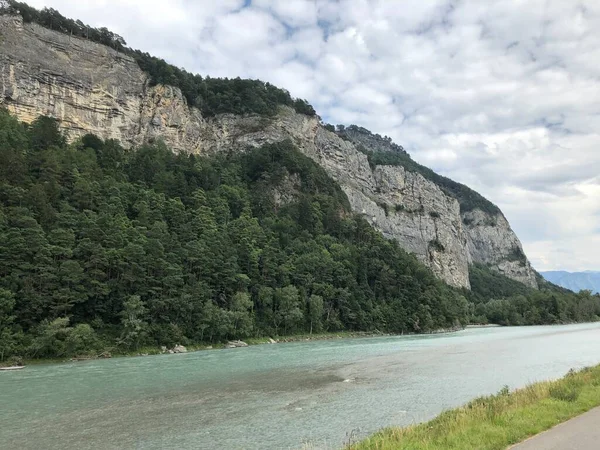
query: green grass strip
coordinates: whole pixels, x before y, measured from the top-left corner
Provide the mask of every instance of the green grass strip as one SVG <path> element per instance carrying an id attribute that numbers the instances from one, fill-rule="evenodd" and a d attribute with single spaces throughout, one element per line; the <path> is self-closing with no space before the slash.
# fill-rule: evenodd
<path id="1" fill-rule="evenodd" d="M 478 398 L 463 406 L 445 412 L 429 422 L 403 428 L 391 428 L 385 429 L 358 443 L 350 446 L 349 450 L 363 450 L 372 449 L 383 450 L 394 449 L 427 450 L 454 449 L 458 450 L 471 449 L 487 450 L 504 449 L 600 405 L 600 365 L 578 371 L 570 371 L 564 378 L 554 381 L 539 382 L 512 392 L 505 388 L 496 395 Z"/>

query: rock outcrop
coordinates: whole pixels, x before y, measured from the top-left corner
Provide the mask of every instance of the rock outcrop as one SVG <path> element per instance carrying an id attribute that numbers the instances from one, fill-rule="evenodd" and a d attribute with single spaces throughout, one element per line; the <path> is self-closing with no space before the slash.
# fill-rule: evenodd
<path id="1" fill-rule="evenodd" d="M 172 350 L 172 352 L 176 354 L 179 353 L 187 353 L 187 350 L 185 346 L 177 344 Z"/>
<path id="2" fill-rule="evenodd" d="M 492 268 L 511 279 L 519 281 L 531 287 L 538 288 L 534 270 L 526 257 L 519 239 L 513 231 L 505 217 L 500 213 L 492 215 L 477 209 L 462 215 L 467 237 L 467 248 L 472 262 L 484 264 Z"/>
<path id="3" fill-rule="evenodd" d="M 317 117 L 302 115 L 284 107 L 275 117 L 223 115 L 212 118 L 204 118 L 198 109 L 189 108 L 179 89 L 168 86 L 151 86 L 148 79 L 133 59 L 102 45 L 48 30 L 34 24 L 23 24 L 20 17 L 0 16 L 0 103 L 21 120 L 28 122 L 43 114 L 57 118 L 72 140 L 91 132 L 105 139 L 116 139 L 129 148 L 157 138 L 163 139 L 173 150 L 205 154 L 236 151 L 289 139 L 305 154 L 325 168 L 344 190 L 354 211 L 363 214 L 370 223 L 387 237 L 398 241 L 403 248 L 413 253 L 442 279 L 454 286 L 469 287 L 468 266 L 474 262 L 487 264 L 511 278 L 536 287 L 534 272 L 522 252 L 521 245 L 502 214 L 492 216 L 478 209 L 461 215 L 459 203 L 433 182 L 402 167 L 382 166 L 371 168 L 365 155 L 351 141 L 325 129 Z M 362 147 L 379 141 L 361 140 Z"/>

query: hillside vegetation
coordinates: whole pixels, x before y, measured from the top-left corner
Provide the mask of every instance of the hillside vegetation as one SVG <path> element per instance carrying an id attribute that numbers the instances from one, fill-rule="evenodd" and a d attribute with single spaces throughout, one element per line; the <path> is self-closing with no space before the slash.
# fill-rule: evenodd
<path id="1" fill-rule="evenodd" d="M 328 330 L 377 330 L 397 333 L 420 332 L 466 324 L 469 312 L 466 298 L 440 281 L 416 259 L 372 229 L 363 218 L 351 214 L 345 195 L 325 171 L 286 142 L 230 157 L 204 158 L 173 153 L 161 143 L 126 152 L 117 142 L 101 140 L 90 135 L 69 146 L 52 118 L 41 117 L 28 127 L 4 112 L 0 112 L 0 324 L 3 355 L 59 356 L 114 345 L 129 349 L 144 345 L 160 345 Z"/>
<path id="2" fill-rule="evenodd" d="M 88 135 L 69 145 L 54 119 L 42 116 L 30 125 L 21 124 L 4 110 L 0 113 L 0 359 L 15 354 L 38 357 L 75 355 L 110 348 L 119 352 L 147 346 L 223 341 L 228 339 L 344 330 L 400 333 L 423 332 L 466 325 L 475 313 L 478 321 L 515 324 L 594 320 L 600 311 L 600 298 L 570 293 L 538 292 L 482 269 L 473 273 L 473 292 L 455 290 L 442 282 L 412 256 L 371 228 L 361 216 L 352 214 L 344 193 L 322 168 L 285 141 L 241 154 L 208 158 L 174 153 L 160 143 L 126 152 L 118 143 Z M 539 314 L 524 314 L 533 307 Z M 496 285 L 484 277 L 497 277 Z M 508 300 L 489 301 L 502 295 Z"/>
<path id="3" fill-rule="evenodd" d="M 473 305 L 473 321 L 479 323 L 493 323 L 503 325 L 534 325 L 594 321 L 600 316 L 600 295 L 594 295 L 589 291 L 583 291 L 577 294 L 548 282 L 539 281 L 539 289 L 533 289 L 500 274 L 483 265 L 472 265 L 469 271 L 471 286 L 471 291 L 465 291 L 465 295 Z"/>

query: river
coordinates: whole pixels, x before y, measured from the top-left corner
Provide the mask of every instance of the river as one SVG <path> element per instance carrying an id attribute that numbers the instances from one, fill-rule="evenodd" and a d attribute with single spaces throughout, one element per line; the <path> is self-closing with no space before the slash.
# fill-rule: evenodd
<path id="1" fill-rule="evenodd" d="M 0 372 L 0 447 L 14 449 L 167 449 L 334 449 L 388 425 L 405 425 L 429 419 L 445 409 L 462 404 L 477 396 L 498 392 L 505 384 L 514 389 L 539 380 L 561 377 L 570 369 L 600 363 L 600 324 L 469 329 L 451 334 L 330 340 L 269 345 L 181 354 L 103 360 L 51 365 L 30 366 L 20 371 Z"/>

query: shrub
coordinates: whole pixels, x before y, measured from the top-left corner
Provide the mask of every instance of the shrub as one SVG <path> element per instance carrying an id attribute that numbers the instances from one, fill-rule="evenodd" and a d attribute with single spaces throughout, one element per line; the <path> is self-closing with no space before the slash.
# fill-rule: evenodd
<path id="1" fill-rule="evenodd" d="M 429 242 L 429 246 L 430 248 L 435 250 L 436 251 L 443 252 L 445 249 L 444 245 L 436 238 L 437 239 L 434 239 Z"/>
<path id="2" fill-rule="evenodd" d="M 573 402 L 577 400 L 579 396 L 581 389 L 581 385 L 574 383 L 567 384 L 556 385 L 550 388 L 549 392 L 551 397 L 557 400 L 569 402 Z"/>
<path id="3" fill-rule="evenodd" d="M 389 214 L 389 207 L 387 203 L 383 202 L 377 202 L 378 206 L 383 209 L 386 216 L 386 218 Z"/>

